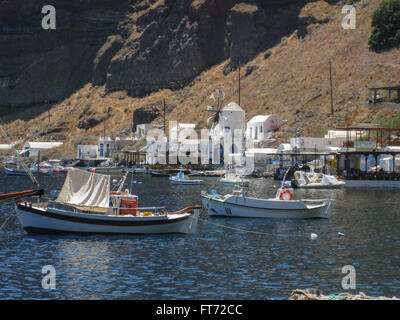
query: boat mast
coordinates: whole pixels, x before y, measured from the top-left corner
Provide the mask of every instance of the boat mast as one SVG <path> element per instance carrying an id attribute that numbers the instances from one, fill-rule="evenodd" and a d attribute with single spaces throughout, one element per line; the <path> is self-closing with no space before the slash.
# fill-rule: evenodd
<path id="1" fill-rule="evenodd" d="M 34 177 L 32 173 L 23 160 L 14 146 L 3 128 L 2 124 L 4 124 L 1 118 L 0 119 L 0 130 L 7 142 L 12 148 L 14 152 L 14 153 L 21 165 L 23 169 L 24 169 L 28 176 L 36 187 L 38 191 L 40 189 L 40 185 L 36 178 Z"/>

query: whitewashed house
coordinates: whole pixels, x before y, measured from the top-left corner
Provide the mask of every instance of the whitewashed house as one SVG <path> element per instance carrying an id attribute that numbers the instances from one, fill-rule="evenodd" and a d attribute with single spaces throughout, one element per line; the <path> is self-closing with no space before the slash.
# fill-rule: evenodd
<path id="1" fill-rule="evenodd" d="M 220 110 L 219 121 L 212 130 L 212 135 L 216 138 L 223 138 L 226 133 L 231 133 L 233 136 L 234 130 L 241 130 L 243 133 L 245 129 L 245 112 L 239 105 L 234 102 L 233 101 Z"/>
<path id="2" fill-rule="evenodd" d="M 40 150 L 40 153 L 42 153 L 53 148 L 63 145 L 63 142 L 26 142 L 24 145 L 23 149 L 20 153 L 21 157 L 37 157 Z"/>
<path id="3" fill-rule="evenodd" d="M 98 158 L 112 158 L 114 154 L 115 153 L 123 149 L 124 147 L 134 145 L 137 140 L 137 139 L 132 137 L 128 138 L 123 138 L 115 137 L 117 138 L 107 137 L 100 137 L 98 141 Z"/>
<path id="4" fill-rule="evenodd" d="M 221 156 L 225 154 L 229 155 L 231 153 L 237 153 L 242 150 L 243 139 L 245 132 L 245 112 L 239 105 L 234 102 L 231 102 L 224 107 L 221 111 L 219 117 L 219 122 L 211 130 L 211 136 L 214 141 L 219 141 L 221 146 L 220 151 Z M 227 139 L 231 139 L 232 143 L 229 147 L 225 146 L 224 145 L 225 136 Z M 214 150 L 213 154 L 213 158 L 218 153 Z M 235 143 L 235 138 L 238 140 Z"/>
<path id="5" fill-rule="evenodd" d="M 329 139 L 344 139 L 349 138 L 350 140 L 355 139 L 355 131 L 336 130 L 329 130 L 324 136 L 324 138 Z"/>
<path id="6" fill-rule="evenodd" d="M 247 129 L 246 134 L 247 138 L 251 139 L 255 143 L 262 142 L 269 139 L 271 137 L 271 133 L 281 128 L 284 122 L 278 115 L 272 115 L 257 115 L 250 119 L 247 123 Z"/>
<path id="7" fill-rule="evenodd" d="M 272 164 L 273 159 L 274 159 L 277 152 L 277 149 L 271 148 L 253 148 L 246 151 L 246 156 L 253 156 L 254 158 L 255 165 L 265 165 Z"/>
<path id="8" fill-rule="evenodd" d="M 300 152 L 316 152 L 320 153 L 325 151 L 327 147 L 343 147 L 343 142 L 347 141 L 345 137 L 326 138 L 304 137 L 297 137 L 295 138 L 291 138 L 290 141 L 291 149 Z"/>
<path id="9" fill-rule="evenodd" d="M 0 144 L 0 153 L 7 153 L 11 151 L 14 145 L 12 144 Z"/>
<path id="10" fill-rule="evenodd" d="M 146 123 L 148 124 L 138 124 L 136 127 L 136 137 L 139 139 L 143 137 L 145 137 L 148 132 L 149 131 L 155 127 L 150 123 Z"/>
<path id="11" fill-rule="evenodd" d="M 98 157 L 101 158 L 111 158 L 114 152 L 115 142 L 115 141 L 113 138 L 109 137 L 99 137 L 98 144 Z"/>
<path id="12" fill-rule="evenodd" d="M 98 145 L 78 145 L 77 148 L 77 159 L 92 159 L 97 158 L 98 152 Z"/>
<path id="13" fill-rule="evenodd" d="M 291 144 L 286 143 L 282 143 L 278 146 L 277 153 L 291 153 L 293 151 L 291 145 Z"/>
<path id="14" fill-rule="evenodd" d="M 193 123 L 176 123 L 176 125 L 172 126 L 170 129 L 170 140 L 173 141 L 178 141 L 179 143 L 180 137 L 185 132 L 190 132 L 195 130 L 196 125 Z"/>

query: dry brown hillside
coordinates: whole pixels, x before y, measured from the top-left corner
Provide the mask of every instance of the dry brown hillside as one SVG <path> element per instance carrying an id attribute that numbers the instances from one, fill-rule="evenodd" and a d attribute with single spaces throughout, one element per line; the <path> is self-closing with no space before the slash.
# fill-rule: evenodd
<path id="1" fill-rule="evenodd" d="M 371 52 L 368 47 L 368 40 L 371 30 L 371 15 L 381 0 L 365 0 L 357 2 L 357 24 L 355 30 L 345 30 L 340 26 L 343 16 L 341 12 L 343 4 L 332 5 L 323 0 L 309 3 L 299 12 L 302 17 L 314 17 L 316 22 L 308 26 L 306 30 L 297 30 L 270 49 L 269 53 L 262 52 L 253 60 L 241 68 L 241 105 L 246 112 L 247 119 L 257 114 L 277 113 L 289 121 L 284 129 L 277 133 L 278 142 L 288 140 L 297 129 L 302 129 L 305 136 L 321 136 L 325 131 L 346 123 L 350 123 L 361 120 L 374 120 L 384 117 L 389 117 L 395 110 L 369 109 L 363 107 L 369 93 L 367 88 L 373 86 L 400 85 L 400 48 L 380 53 Z M 79 143 L 95 143 L 98 136 L 103 134 L 104 122 L 107 112 L 106 129 L 107 135 L 131 135 L 132 119 L 134 109 L 156 103 L 160 104 L 164 98 L 168 106 L 167 120 L 176 120 L 180 122 L 193 122 L 205 127 L 206 120 L 210 115 L 205 113 L 205 107 L 211 103 L 209 96 L 218 87 L 226 92 L 225 102 L 237 101 L 237 86 L 238 74 L 237 69 L 224 77 L 223 68 L 228 60 L 202 73 L 183 89 L 177 91 L 161 90 L 142 98 L 130 98 L 125 91 L 119 91 L 106 94 L 104 86 L 96 87 L 87 84 L 62 102 L 52 105 L 48 113 L 46 106 L 32 108 L 4 117 L 6 129 L 14 141 L 18 139 L 45 141 L 51 139 L 65 141 L 67 145 L 59 150 L 59 156 L 75 155 L 75 145 Z M 330 112 L 329 60 L 332 64 L 334 107 L 334 117 Z M 95 126 L 87 130 L 77 128 L 83 120 Z M 153 123 L 161 125 L 163 117 L 159 117 Z"/>

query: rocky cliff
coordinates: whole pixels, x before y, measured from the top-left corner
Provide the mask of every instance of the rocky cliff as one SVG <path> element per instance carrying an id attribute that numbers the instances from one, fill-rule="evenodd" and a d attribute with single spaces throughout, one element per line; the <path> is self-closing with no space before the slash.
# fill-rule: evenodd
<path id="1" fill-rule="evenodd" d="M 299 132 L 306 136 L 323 136 L 327 130 L 358 121 L 371 121 L 380 123 L 396 116 L 393 108 L 363 107 L 371 94 L 369 87 L 397 86 L 400 70 L 400 48 L 379 52 L 370 51 L 368 41 L 371 31 L 371 16 L 382 0 L 357 0 L 357 27 L 353 30 L 344 30 L 341 25 L 343 17 L 342 8 L 347 1 L 211 1 L 207 0 L 185 1 L 80 1 L 87 7 L 74 6 L 65 1 L 58 0 L 56 32 L 40 30 L 41 13 L 38 18 L 31 12 L 40 12 L 40 1 L 13 1 L 19 5 L 13 6 L 0 0 L 1 23 L 0 48 L 0 103 L 4 128 L 13 141 L 66 141 L 57 157 L 73 157 L 76 153 L 76 145 L 96 143 L 99 135 L 125 136 L 131 135 L 137 124 L 150 121 L 157 127 L 162 128 L 164 121 L 163 106 L 165 101 L 167 127 L 170 120 L 195 123 L 197 128 L 206 128 L 210 114 L 205 107 L 212 102 L 209 97 L 218 88 L 225 92 L 224 104 L 238 99 L 238 71 L 229 72 L 241 63 L 241 106 L 246 112 L 246 121 L 258 114 L 278 114 L 289 122 L 274 136 L 279 143 Z M 331 109 L 330 63 L 332 67 L 332 81 L 334 114 Z M 27 28 L 22 27 L 30 18 L 33 22 Z M 208 38 L 216 45 L 209 45 Z"/>
<path id="2" fill-rule="evenodd" d="M 49 1 L 37 0 L 0 0 L 0 106 L 4 112 L 11 108 L 28 106 L 48 102 L 59 101 L 86 83 L 92 80 L 92 73 L 94 60 L 98 51 L 105 42 L 108 36 L 117 32 L 118 24 L 125 18 L 125 14 L 129 9 L 129 1 L 95 0 L 74 1 L 60 0 L 51 1 L 56 10 L 56 30 L 43 30 L 42 25 L 42 20 L 45 15 L 41 13 L 42 8 Z"/>
<path id="3" fill-rule="evenodd" d="M 281 37 L 307 24 L 307 19 L 299 18 L 299 11 L 304 4 L 313 1 L 297 0 L 253 0 L 84 0 L 80 1 L 54 0 L 52 4 L 56 10 L 56 30 L 44 30 L 41 26 L 42 15 L 41 8 L 49 1 L 39 0 L 0 0 L 0 108 L 2 114 L 16 108 L 60 101 L 90 81 L 94 85 L 105 85 L 107 92 L 126 90 L 130 96 L 141 96 L 161 88 L 180 89 L 190 82 L 203 71 L 230 57 L 232 69 L 250 60 L 260 52 L 280 41 Z"/>

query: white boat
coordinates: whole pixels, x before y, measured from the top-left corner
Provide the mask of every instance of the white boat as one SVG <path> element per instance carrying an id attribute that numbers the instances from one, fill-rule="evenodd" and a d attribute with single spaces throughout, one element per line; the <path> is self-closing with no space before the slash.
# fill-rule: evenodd
<path id="1" fill-rule="evenodd" d="M 339 188 L 345 185 L 346 182 L 337 179 L 335 176 L 312 172 L 296 171 L 294 174 L 294 179 L 285 181 L 284 187 L 304 188 L 317 189 L 326 189 Z"/>
<path id="2" fill-rule="evenodd" d="M 175 233 L 191 233 L 195 232 L 201 207 L 197 206 L 188 207 L 175 212 L 169 212 L 159 207 L 137 207 L 138 197 L 126 191 L 110 192 L 110 176 L 92 173 L 71 168 L 68 173 L 64 184 L 55 202 L 41 203 L 37 204 L 26 202 L 20 202 L 16 205 L 17 215 L 22 227 L 29 233 L 48 233 L 52 234 L 67 233 L 90 234 L 152 234 Z"/>
<path id="3" fill-rule="evenodd" d="M 10 168 L 6 166 L 4 166 L 5 172 L 7 175 L 22 176 L 28 176 L 27 172 L 23 169 L 19 168 Z M 39 172 L 40 170 L 40 174 L 47 175 L 51 174 L 51 172 L 47 169 L 40 167 Z M 35 167 L 30 168 L 31 173 L 35 175 L 37 174 L 37 166 L 33 166 Z"/>
<path id="4" fill-rule="evenodd" d="M 147 167 L 127 167 L 121 170 L 124 172 L 128 172 L 138 174 L 146 174 L 150 172 L 150 169 Z"/>
<path id="5" fill-rule="evenodd" d="M 189 179 L 189 177 L 185 176 L 186 175 L 182 172 L 178 172 L 178 174 L 174 176 L 171 176 L 169 179 L 171 183 L 171 184 L 184 185 L 199 185 L 203 183 L 203 180 Z"/>
<path id="6" fill-rule="evenodd" d="M 238 184 L 244 186 L 249 186 L 250 182 L 248 179 L 245 179 L 236 174 L 236 173 L 231 172 L 226 174 L 220 179 L 220 180 L 222 184 L 226 185 L 233 186 Z"/>
<path id="7" fill-rule="evenodd" d="M 220 195 L 214 191 L 209 194 L 202 190 L 202 199 L 203 207 L 210 216 L 233 217 L 258 218 L 271 218 L 294 219 L 319 218 L 328 218 L 334 202 L 334 199 L 309 199 L 293 200 L 293 189 L 282 188 L 278 189 L 277 193 L 275 198 L 265 199 L 243 196 L 243 189 L 236 188 L 232 194 Z"/>
<path id="8" fill-rule="evenodd" d="M 59 165 L 54 165 L 51 170 L 52 172 L 52 174 L 65 174 L 67 173 L 69 169 L 63 166 Z"/>

